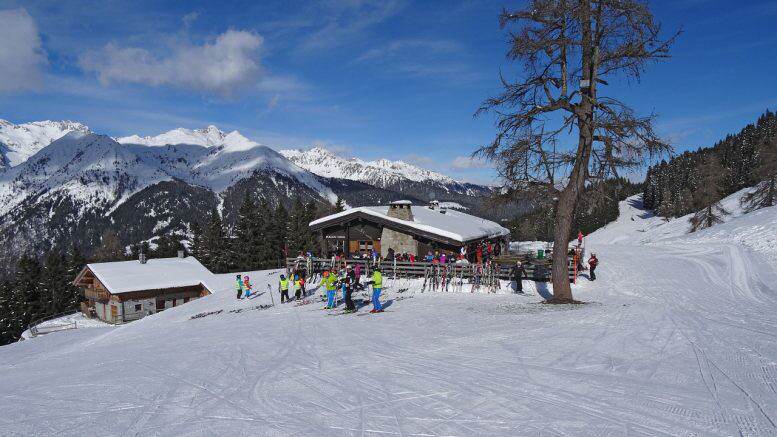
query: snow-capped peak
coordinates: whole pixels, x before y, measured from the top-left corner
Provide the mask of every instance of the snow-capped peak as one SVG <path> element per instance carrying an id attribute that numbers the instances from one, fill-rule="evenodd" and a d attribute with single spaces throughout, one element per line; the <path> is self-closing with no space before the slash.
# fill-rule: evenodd
<path id="1" fill-rule="evenodd" d="M 46 120 L 20 124 L 16 124 L 0 119 L 0 167 L 12 167 L 20 164 L 55 140 L 59 139 L 69 132 L 77 131 L 86 133 L 90 131 L 88 127 L 80 123 L 67 120 L 57 121 Z"/>
<path id="2" fill-rule="evenodd" d="M 380 159 L 372 161 L 368 161 L 357 158 L 349 158 L 343 157 L 321 146 L 316 146 L 307 150 L 283 150 L 279 152 L 299 166 L 322 177 L 355 180 L 371 184 L 386 185 L 401 179 L 405 179 L 413 181 L 431 181 L 444 184 L 452 184 L 457 183 L 454 179 L 437 172 L 419 167 L 402 161 L 394 161 L 386 159 Z"/>
<path id="3" fill-rule="evenodd" d="M 237 131 L 226 133 L 222 131 L 213 124 L 201 129 L 195 129 L 177 128 L 167 132 L 154 136 L 147 136 L 143 137 L 136 135 L 117 138 L 117 142 L 124 144 L 137 144 L 151 146 L 162 146 L 183 144 L 194 145 L 199 145 L 205 147 L 222 147 L 227 151 L 244 151 L 259 146 L 259 144 L 245 137 Z"/>

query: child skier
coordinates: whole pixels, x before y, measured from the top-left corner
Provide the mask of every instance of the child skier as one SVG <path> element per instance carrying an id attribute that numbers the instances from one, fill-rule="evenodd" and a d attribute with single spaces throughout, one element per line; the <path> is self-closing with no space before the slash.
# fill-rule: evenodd
<path id="1" fill-rule="evenodd" d="M 591 282 L 596 280 L 595 270 L 598 264 L 598 260 L 595 253 L 592 252 L 590 257 L 588 261 L 590 273 L 590 278 Z"/>
<path id="2" fill-rule="evenodd" d="M 286 279 L 285 275 L 281 274 L 280 279 L 279 288 L 281 296 L 281 303 L 283 303 L 290 300 L 289 295 L 289 283 L 288 279 Z"/>
<path id="3" fill-rule="evenodd" d="M 240 274 L 239 274 L 237 275 L 236 276 L 236 286 L 235 284 L 237 295 L 237 299 L 242 299 L 243 285 Z"/>
<path id="4" fill-rule="evenodd" d="M 516 265 L 512 269 L 512 276 L 515 283 L 515 289 L 518 294 L 523 294 L 522 285 L 522 278 L 528 277 L 524 268 L 520 260 L 516 261 Z"/>
<path id="5" fill-rule="evenodd" d="M 245 291 L 245 297 L 247 298 L 251 296 L 252 284 L 251 285 L 249 276 L 244 276 L 243 279 L 243 287 Z"/>
<path id="6" fill-rule="evenodd" d="M 373 273 L 372 278 L 372 283 L 373 291 L 372 298 L 373 308 L 369 313 L 374 313 L 383 312 L 382 306 L 380 302 L 380 296 L 382 288 L 382 275 L 380 269 L 376 268 Z"/>
<path id="7" fill-rule="evenodd" d="M 295 288 L 295 300 L 298 301 L 301 299 L 302 289 L 303 286 L 300 274 L 296 273 L 294 276 Z"/>

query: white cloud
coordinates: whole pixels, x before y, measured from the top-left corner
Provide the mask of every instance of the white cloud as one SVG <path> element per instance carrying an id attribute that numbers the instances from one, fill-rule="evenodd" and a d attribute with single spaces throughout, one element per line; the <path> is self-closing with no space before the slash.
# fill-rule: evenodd
<path id="1" fill-rule="evenodd" d="M 261 36 L 247 31 L 228 30 L 213 41 L 202 45 L 180 44 L 170 48 L 166 56 L 156 56 L 144 48 L 125 47 L 109 44 L 102 49 L 84 54 L 80 60 L 81 67 L 86 71 L 94 72 L 103 84 L 116 83 L 137 83 L 155 86 L 166 85 L 226 95 L 232 94 L 239 89 L 254 86 L 261 80 L 263 74 L 258 55 L 264 39 Z"/>
<path id="2" fill-rule="evenodd" d="M 399 13 L 405 7 L 405 0 L 358 0 L 336 1 L 325 0 L 321 2 L 313 9 L 316 14 L 312 22 L 315 28 L 305 39 L 300 47 L 304 50 L 317 50 L 338 45 L 346 41 L 362 38 L 366 31 Z"/>
<path id="3" fill-rule="evenodd" d="M 458 170 L 473 169 L 480 169 L 489 167 L 487 163 L 482 160 L 469 156 L 458 156 L 451 162 L 451 167 Z"/>
<path id="4" fill-rule="evenodd" d="M 47 58 L 41 47 L 41 42 L 36 23 L 24 8 L 0 10 L 0 91 L 18 91 L 39 89 L 42 82 L 42 69 L 47 63 Z"/>
<path id="5" fill-rule="evenodd" d="M 182 20 L 184 27 L 188 28 L 192 25 L 191 24 L 199 18 L 199 13 L 195 11 L 183 15 Z"/>

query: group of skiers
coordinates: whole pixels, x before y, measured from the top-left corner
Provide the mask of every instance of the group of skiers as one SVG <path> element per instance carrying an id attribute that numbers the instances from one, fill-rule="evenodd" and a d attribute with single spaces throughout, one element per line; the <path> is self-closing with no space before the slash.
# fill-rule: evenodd
<path id="1" fill-rule="evenodd" d="M 345 313 L 355 312 L 356 308 L 352 298 L 353 292 L 367 285 L 372 285 L 373 292 L 372 297 L 373 308 L 369 313 L 375 313 L 384 312 L 380 300 L 380 296 L 382 289 L 382 274 L 378 266 L 373 271 L 368 282 L 361 284 L 361 267 L 359 263 L 354 266 L 348 265 L 344 268 L 337 271 L 334 269 L 327 269 L 322 272 L 322 282 L 326 291 L 327 304 L 324 309 L 334 309 L 336 306 L 336 292 L 339 287 L 342 292 L 342 299 L 345 304 Z"/>
<path id="2" fill-rule="evenodd" d="M 281 304 L 292 300 L 289 295 L 290 288 L 294 288 L 294 300 L 299 301 L 306 297 L 305 284 L 305 275 L 303 271 L 295 271 L 290 273 L 288 278 L 283 274 L 280 275 L 279 288 L 281 299 Z"/>
<path id="3" fill-rule="evenodd" d="M 237 294 L 237 299 L 249 298 L 251 296 L 252 284 L 250 283 L 250 279 L 248 275 L 241 276 L 241 274 L 236 274 L 236 282 L 235 286 Z"/>

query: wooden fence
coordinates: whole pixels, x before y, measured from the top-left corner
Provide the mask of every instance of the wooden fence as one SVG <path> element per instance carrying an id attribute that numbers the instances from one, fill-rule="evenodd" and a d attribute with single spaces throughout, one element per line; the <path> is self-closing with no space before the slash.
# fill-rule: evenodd
<path id="1" fill-rule="evenodd" d="M 429 269 L 435 269 L 442 265 L 425 262 L 403 262 L 382 260 L 378 262 L 384 277 L 388 278 L 399 277 L 403 278 L 412 277 L 424 277 Z M 286 269 L 302 269 L 314 272 L 320 272 L 333 267 L 333 260 L 324 258 L 310 258 L 306 259 L 296 258 L 286 258 Z M 540 282 L 548 282 L 551 278 L 551 265 L 549 260 L 528 260 L 523 263 L 528 279 Z M 467 263 L 450 263 L 446 266 L 453 271 L 453 275 L 467 279 L 476 276 L 479 267 L 475 264 Z M 359 259 L 347 259 L 347 264 L 353 266 L 360 264 L 364 274 L 370 274 L 375 266 L 371 260 Z M 502 264 L 498 263 L 499 271 L 496 275 L 501 279 L 508 280 L 512 279 L 511 270 L 515 262 Z M 570 281 L 574 281 L 577 272 L 573 258 L 569 256 L 568 273 Z"/>

